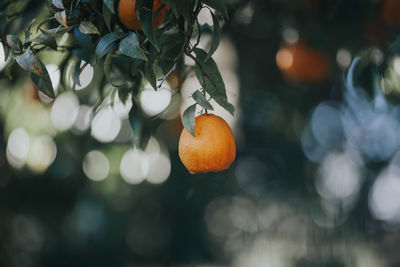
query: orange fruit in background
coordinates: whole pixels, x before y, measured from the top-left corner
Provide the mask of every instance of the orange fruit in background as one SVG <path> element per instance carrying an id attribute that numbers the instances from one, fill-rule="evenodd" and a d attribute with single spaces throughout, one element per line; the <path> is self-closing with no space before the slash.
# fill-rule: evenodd
<path id="1" fill-rule="evenodd" d="M 141 30 L 142 27 L 139 21 L 135 8 L 136 0 L 120 0 L 118 6 L 118 15 L 120 20 L 128 29 L 133 30 Z M 165 18 L 166 13 L 170 6 L 166 6 L 160 10 L 159 10 L 153 19 L 153 24 L 156 28 L 163 23 Z M 153 13 L 157 11 L 163 4 L 160 0 L 154 0 L 153 5 Z"/>
<path id="2" fill-rule="evenodd" d="M 310 83 L 318 83 L 323 81 L 330 75 L 330 63 L 328 58 L 323 54 L 304 43 L 298 42 L 299 43 L 284 45 L 278 52 L 276 56 L 276 62 L 278 67 L 286 78 L 292 81 Z"/>
<path id="3" fill-rule="evenodd" d="M 384 24 L 388 26 L 400 26 L 400 15 L 399 17 L 400 11 L 400 1 L 398 0 L 384 0 L 381 7 L 380 12 L 380 16 Z"/>
<path id="4" fill-rule="evenodd" d="M 183 164 L 192 174 L 208 172 L 217 172 L 227 169 L 231 165 L 235 158 L 236 154 L 236 144 L 230 127 L 224 119 L 212 114 L 203 114 L 195 118 L 195 136 L 193 136 L 185 129 L 182 131 L 179 142 L 179 156 Z"/>
<path id="5" fill-rule="evenodd" d="M 363 34 L 366 40 L 370 42 L 373 45 L 380 46 L 385 45 L 387 41 L 389 38 L 389 34 L 386 28 L 382 23 L 376 22 L 372 22 L 367 24 L 366 24 L 363 31 Z"/>

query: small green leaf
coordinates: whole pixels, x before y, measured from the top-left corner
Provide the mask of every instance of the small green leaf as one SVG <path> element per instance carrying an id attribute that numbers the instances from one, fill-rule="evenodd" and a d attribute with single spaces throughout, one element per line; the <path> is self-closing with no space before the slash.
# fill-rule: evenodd
<path id="1" fill-rule="evenodd" d="M 219 45 L 221 36 L 221 30 L 220 28 L 218 19 L 213 12 L 210 11 L 210 12 L 212 16 L 214 28 L 211 44 L 210 49 L 206 58 L 205 61 L 208 61 L 217 49 Z"/>
<path id="2" fill-rule="evenodd" d="M 42 75 L 38 75 L 38 74 L 32 72 L 31 74 L 31 78 L 36 87 L 43 93 L 51 98 L 55 98 L 55 96 L 52 83 L 47 70 L 43 63 L 39 61 L 40 66 Z"/>
<path id="3" fill-rule="evenodd" d="M 98 43 L 95 51 L 96 59 L 100 59 L 104 56 L 115 46 L 117 41 L 122 38 L 126 36 L 126 34 L 124 33 L 111 32 L 100 39 L 99 43 Z"/>
<path id="4" fill-rule="evenodd" d="M 184 111 L 182 118 L 182 122 L 185 129 L 193 136 L 195 136 L 195 116 L 196 108 L 197 104 L 194 104 L 190 106 Z"/>
<path id="5" fill-rule="evenodd" d="M 112 14 L 108 7 L 103 3 L 103 18 L 108 30 L 111 32 L 112 31 L 111 26 Z"/>
<path id="6" fill-rule="evenodd" d="M 41 28 L 44 25 L 53 20 L 55 20 L 55 19 L 54 15 L 53 17 L 48 18 L 42 21 L 38 24 L 36 28 L 36 32 L 38 32 Z M 29 31 L 26 33 L 30 35 L 30 31 Z M 29 39 L 29 35 L 28 37 L 25 39 Z"/>
<path id="7" fill-rule="evenodd" d="M 62 1 L 63 0 L 52 0 L 52 4 L 57 8 L 60 9 L 64 9 L 64 7 Z"/>
<path id="8" fill-rule="evenodd" d="M 233 116 L 234 116 L 235 108 L 232 104 L 228 102 L 227 98 L 222 96 L 214 96 L 213 99 L 221 106 L 226 110 Z"/>
<path id="9" fill-rule="evenodd" d="M 67 28 L 62 28 L 62 26 L 59 26 L 59 27 L 51 29 L 44 29 L 40 28 L 40 31 L 44 34 L 51 37 L 56 37 L 69 31 L 68 30 Z"/>
<path id="10" fill-rule="evenodd" d="M 205 60 L 208 54 L 204 50 L 197 48 L 194 50 L 197 59 L 201 66 L 196 62 L 195 67 L 195 73 L 200 83 L 206 90 L 206 91 L 216 102 L 233 115 L 234 115 L 234 106 L 229 103 L 227 99 L 226 91 L 224 82 L 220 73 L 217 65 L 211 57 L 206 63 Z M 203 74 L 201 68 L 207 74 L 203 82 Z"/>
<path id="11" fill-rule="evenodd" d="M 74 68 L 74 70 L 72 74 L 71 72 L 73 81 L 73 86 L 75 89 L 75 85 L 81 86 L 79 85 L 81 85 L 80 80 L 81 66 L 80 68 L 81 64 L 81 60 L 78 60 L 75 65 Z"/>
<path id="12" fill-rule="evenodd" d="M 228 12 L 226 6 L 223 2 L 224 1 L 218 0 L 203 0 L 204 4 L 205 4 L 210 7 L 214 9 L 220 13 L 227 19 L 229 18 Z"/>
<path id="13" fill-rule="evenodd" d="M 58 22 L 63 26 L 67 28 L 68 28 L 67 19 L 66 13 L 64 9 L 63 11 L 62 11 L 55 13 L 55 17 Z"/>
<path id="14" fill-rule="evenodd" d="M 81 22 L 79 27 L 79 31 L 84 34 L 96 34 L 100 35 L 100 33 L 96 26 L 93 23 L 89 21 L 84 21 L 82 22 Z"/>
<path id="15" fill-rule="evenodd" d="M 27 71 L 29 71 L 39 75 L 43 75 L 42 70 L 41 64 L 34 54 L 30 53 L 30 52 L 28 49 L 25 53 L 16 57 L 16 60 L 20 67 Z"/>
<path id="16" fill-rule="evenodd" d="M 107 81 L 111 80 L 110 79 L 110 70 L 112 58 L 113 50 L 110 50 L 107 55 L 105 59 L 103 69 L 104 67 L 104 73 Z"/>
<path id="17" fill-rule="evenodd" d="M 146 78 L 154 89 L 157 90 L 157 86 L 156 77 L 154 70 L 154 63 L 152 62 L 148 62 L 145 66 L 145 76 Z"/>
<path id="18" fill-rule="evenodd" d="M 57 50 L 57 43 L 54 37 L 48 36 L 42 33 L 40 35 L 33 40 L 32 41 L 32 42 L 45 45 L 45 46 L 49 47 L 54 50 Z"/>
<path id="19" fill-rule="evenodd" d="M 114 1 L 112 0 L 103 0 L 104 3 L 111 12 L 113 14 L 115 13 L 114 8 Z"/>
<path id="20" fill-rule="evenodd" d="M 173 14 L 178 18 L 178 17 L 183 16 L 185 20 L 190 21 L 192 21 L 192 17 L 194 8 L 194 6 L 196 2 L 195 0 L 176 0 L 172 1 L 169 1 Z"/>
<path id="21" fill-rule="evenodd" d="M 133 32 L 130 32 L 128 36 L 123 39 L 120 43 L 119 49 L 121 53 L 132 58 L 140 59 L 146 61 L 147 61 L 147 57 L 145 53 L 142 50 L 139 45 L 140 45 L 137 35 Z"/>
<path id="22" fill-rule="evenodd" d="M 31 34 L 31 28 L 33 24 L 35 21 L 35 19 L 33 19 L 27 26 L 25 30 L 25 43 L 29 42 Z"/>
<path id="23" fill-rule="evenodd" d="M 143 2 L 142 8 L 139 9 L 138 16 L 143 31 L 146 36 L 150 42 L 156 49 L 158 51 L 160 51 L 158 46 L 154 29 L 153 24 L 153 15 L 152 11 L 153 7 L 153 0 L 149 0 Z"/>
<path id="24" fill-rule="evenodd" d="M 192 95 L 193 98 L 196 102 L 198 104 L 204 108 L 208 110 L 214 110 L 212 106 L 202 93 L 198 90 L 196 90 Z"/>

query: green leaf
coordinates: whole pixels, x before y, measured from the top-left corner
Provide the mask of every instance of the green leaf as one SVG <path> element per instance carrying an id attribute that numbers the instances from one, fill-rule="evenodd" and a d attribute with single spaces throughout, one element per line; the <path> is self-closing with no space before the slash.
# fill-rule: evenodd
<path id="1" fill-rule="evenodd" d="M 63 26 L 67 28 L 68 28 L 67 19 L 66 13 L 64 9 L 63 11 L 62 11 L 55 13 L 55 19 Z"/>
<path id="2" fill-rule="evenodd" d="M 228 102 L 227 98 L 222 96 L 214 96 L 213 99 L 221 106 L 226 110 L 233 116 L 234 116 L 235 108 L 232 104 Z"/>
<path id="3" fill-rule="evenodd" d="M 38 74 L 32 72 L 31 74 L 31 78 L 36 87 L 43 93 L 49 97 L 51 98 L 55 98 L 55 96 L 52 83 L 47 70 L 43 63 L 39 61 L 39 62 L 41 69 L 42 75 L 38 75 Z"/>
<path id="4" fill-rule="evenodd" d="M 57 50 L 57 43 L 54 37 L 48 36 L 42 33 L 40 35 L 33 40 L 32 41 L 32 42 L 45 45 L 45 46 L 49 47 L 54 50 Z"/>
<path id="5" fill-rule="evenodd" d="M 146 61 L 147 61 L 147 57 L 140 47 L 140 44 L 137 36 L 134 32 L 130 32 L 128 36 L 126 37 L 120 42 L 119 49 L 121 53 L 132 58 L 140 59 Z"/>
<path id="6" fill-rule="evenodd" d="M 196 62 L 195 67 L 195 73 L 201 85 L 205 88 L 207 93 L 220 105 L 230 113 L 233 115 L 235 110 L 234 106 L 228 102 L 226 92 L 225 85 L 216 63 L 211 57 L 206 63 L 205 60 L 208 54 L 204 50 L 197 48 L 194 50 L 197 59 L 201 65 L 201 66 Z M 203 74 L 201 70 L 202 68 L 207 75 L 207 77 L 205 77 L 205 81 L 203 81 Z M 211 83 L 209 79 L 211 79 Z"/>
<path id="7" fill-rule="evenodd" d="M 111 12 L 107 6 L 103 3 L 103 18 L 108 30 L 111 32 L 112 31 L 111 26 L 112 13 Z"/>
<path id="8" fill-rule="evenodd" d="M 40 31 L 44 34 L 51 37 L 56 37 L 67 32 L 68 32 L 69 29 L 65 28 L 62 28 L 60 25 L 59 27 L 51 29 L 44 29 L 40 28 Z"/>
<path id="9" fill-rule="evenodd" d="M 113 50 L 110 50 L 107 55 L 105 59 L 103 69 L 104 67 L 104 73 L 107 81 L 111 80 L 110 79 L 110 70 L 112 58 Z"/>
<path id="10" fill-rule="evenodd" d="M 97 0 L 89 0 L 89 5 L 90 7 L 95 13 L 100 14 L 100 12 L 97 5 Z"/>
<path id="11" fill-rule="evenodd" d="M 81 66 L 80 68 L 81 64 L 81 60 L 78 60 L 74 66 L 74 70 L 72 74 L 71 72 L 73 82 L 73 86 L 75 89 L 75 85 L 81 86 L 79 85 L 81 85 L 80 80 Z"/>
<path id="12" fill-rule="evenodd" d="M 227 10 L 226 5 L 222 2 L 224 1 L 218 0 L 203 0 L 204 3 L 208 6 L 214 9 L 220 13 L 226 18 L 224 19 L 229 19 L 228 11 Z"/>
<path id="13" fill-rule="evenodd" d="M 124 33 L 111 32 L 100 39 L 99 43 L 98 43 L 95 51 L 96 59 L 100 59 L 104 56 L 115 46 L 117 41 L 122 38 L 126 36 L 126 34 Z"/>
<path id="14" fill-rule="evenodd" d="M 111 12 L 113 14 L 115 13 L 114 8 L 114 1 L 112 0 L 103 0 L 104 3 Z"/>
<path id="15" fill-rule="evenodd" d="M 79 27 L 79 31 L 84 34 L 96 34 L 100 35 L 100 33 L 96 26 L 93 23 L 89 21 L 84 21 L 82 22 L 81 22 Z"/>
<path id="16" fill-rule="evenodd" d="M 212 16 L 214 28 L 211 44 L 210 49 L 206 58 L 205 61 L 208 61 L 217 49 L 219 45 L 221 36 L 221 31 L 218 19 L 213 12 L 210 11 L 210 12 Z"/>
<path id="17" fill-rule="evenodd" d="M 196 102 L 198 104 L 204 108 L 208 110 L 214 110 L 212 106 L 202 93 L 198 90 L 196 90 L 192 95 L 193 98 Z"/>
<path id="18" fill-rule="evenodd" d="M 6 36 L 6 40 L 8 45 L 15 51 L 20 52 L 22 51 L 22 43 L 20 39 L 15 35 L 10 35 L 10 34 Z"/>
<path id="19" fill-rule="evenodd" d="M 144 73 L 146 78 L 154 89 L 157 90 L 157 86 L 156 77 L 154 70 L 154 63 L 152 62 L 148 62 L 145 66 Z"/>
<path id="20" fill-rule="evenodd" d="M 153 7 L 153 0 L 147 0 L 149 1 L 144 1 L 142 6 L 139 10 L 138 15 L 139 21 L 142 27 L 142 29 L 144 33 L 148 39 L 151 44 L 155 47 L 157 51 L 160 51 L 158 46 L 154 29 L 153 24 L 153 15 L 152 11 Z"/>
<path id="21" fill-rule="evenodd" d="M 29 42 L 31 34 L 31 28 L 33 24 L 35 21 L 35 19 L 33 19 L 27 26 L 25 30 L 25 43 Z"/>
<path id="22" fill-rule="evenodd" d="M 62 1 L 63 0 L 52 0 L 52 4 L 57 8 L 60 9 L 64 9 L 64 7 Z"/>
<path id="23" fill-rule="evenodd" d="M 197 104 L 194 104 L 190 106 L 184 111 L 182 118 L 182 122 L 185 129 L 193 136 L 195 136 L 195 116 L 196 108 Z"/>
<path id="24" fill-rule="evenodd" d="M 179 16 L 183 16 L 187 21 L 192 21 L 192 17 L 194 8 L 194 6 L 196 2 L 195 0 L 175 0 L 173 1 L 168 1 L 168 2 L 171 7 L 173 14 L 178 18 Z"/>
<path id="25" fill-rule="evenodd" d="M 42 70 L 41 64 L 34 54 L 30 53 L 30 52 L 28 49 L 25 53 L 16 57 L 16 61 L 19 65 L 22 68 L 27 71 L 29 71 L 39 75 L 43 75 Z"/>
<path id="26" fill-rule="evenodd" d="M 55 20 L 55 19 L 54 15 L 53 17 L 50 17 L 40 22 L 36 27 L 36 32 L 38 32 L 41 28 L 44 25 L 53 20 Z M 30 29 L 28 32 L 27 30 L 28 37 L 25 39 L 29 39 L 30 33 Z"/>

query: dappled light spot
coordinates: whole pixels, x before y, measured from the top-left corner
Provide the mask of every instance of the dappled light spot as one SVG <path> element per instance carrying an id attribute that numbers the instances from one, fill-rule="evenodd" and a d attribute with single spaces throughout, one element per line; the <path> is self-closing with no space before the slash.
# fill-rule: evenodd
<path id="1" fill-rule="evenodd" d="M 344 69 L 348 68 L 350 65 L 352 60 L 352 56 L 349 50 L 342 48 L 338 50 L 336 56 L 336 60 L 339 66 Z"/>
<path id="2" fill-rule="evenodd" d="M 285 28 L 283 32 L 283 40 L 284 38 L 285 42 L 290 43 L 292 44 L 297 42 L 299 39 L 299 35 L 298 31 L 294 28 L 290 28 Z"/>
<path id="3" fill-rule="evenodd" d="M 125 119 L 128 118 L 129 113 L 133 105 L 132 100 L 132 95 L 130 92 L 125 102 L 122 102 L 120 98 L 118 93 L 116 93 L 113 100 L 110 101 L 114 101 L 113 102 L 112 106 L 114 111 L 121 119 Z"/>
<path id="4" fill-rule="evenodd" d="M 7 60 L 6 62 L 5 57 L 4 47 L 2 43 L 0 41 L 0 71 L 4 69 L 7 64 Z"/>
<path id="5" fill-rule="evenodd" d="M 93 114 L 93 108 L 87 105 L 80 105 L 79 110 L 76 121 L 75 120 L 74 126 L 74 130 L 76 130 L 79 132 L 83 132 L 87 130 L 90 126 L 91 121 Z"/>
<path id="6" fill-rule="evenodd" d="M 122 177 L 127 183 L 132 184 L 139 184 L 145 179 L 149 172 L 150 168 L 150 161 L 148 155 L 142 151 L 137 148 L 133 148 L 125 152 L 122 158 L 120 165 L 120 173 Z"/>
<path id="7" fill-rule="evenodd" d="M 78 115 L 79 111 L 79 101 L 77 97 L 74 93 L 70 92 L 66 92 L 59 95 L 54 102 L 51 111 L 51 122 L 55 128 L 61 131 L 67 130 L 72 127 Z"/>
<path id="8" fill-rule="evenodd" d="M 8 139 L 6 151 L 7 160 L 12 167 L 19 169 L 23 167 L 27 159 L 29 151 L 30 143 L 30 138 L 28 134 L 25 129 L 21 128 L 16 128 L 18 129 L 13 130 L 9 136 Z"/>
<path id="9" fill-rule="evenodd" d="M 110 106 L 101 108 L 98 112 L 94 117 L 91 123 L 91 134 L 94 138 L 100 142 L 104 143 L 108 143 L 114 141 L 117 136 L 121 128 L 121 121 L 118 115 L 114 112 Z"/>
<path id="10" fill-rule="evenodd" d="M 95 150 L 96 151 L 91 151 L 87 153 L 83 161 L 82 168 L 85 174 L 90 180 L 97 181 L 101 181 L 105 179 L 108 175 L 110 168 L 110 166 L 108 158 L 102 152 Z"/>
<path id="11" fill-rule="evenodd" d="M 160 88 L 156 91 L 148 84 L 140 94 L 140 103 L 143 110 L 148 116 L 154 116 L 160 113 L 166 109 L 169 105 L 171 101 L 172 94 L 169 88 L 164 87 Z"/>
<path id="12" fill-rule="evenodd" d="M 52 137 L 47 135 L 45 136 L 41 136 L 33 140 L 30 147 L 27 160 L 27 165 L 29 169 L 36 173 L 41 173 L 47 170 L 48 167 L 52 164 L 56 157 L 57 153 L 57 147 Z"/>
<path id="13" fill-rule="evenodd" d="M 81 71 L 79 76 L 79 80 L 80 84 L 75 84 L 75 90 L 79 91 L 80 90 L 85 89 L 90 84 L 94 77 L 94 71 L 93 67 L 89 64 L 87 64 Z M 75 65 L 74 63 L 71 63 L 68 67 L 66 74 L 68 78 L 69 85 L 72 87 L 74 86 L 74 82 L 73 77 L 74 73 Z M 85 61 L 81 61 L 80 68 L 82 68 L 86 63 Z"/>
<path id="14" fill-rule="evenodd" d="M 362 180 L 361 179 L 360 167 L 357 161 L 352 156 L 347 153 L 338 153 L 332 152 L 327 156 L 319 167 L 317 179 L 315 181 L 316 188 L 321 197 L 328 200 L 338 202 L 347 200 L 358 193 L 360 189 Z"/>
<path id="15" fill-rule="evenodd" d="M 152 156 L 150 156 L 150 165 L 149 172 L 147 176 L 147 181 L 153 184 L 160 184 L 166 181 L 168 178 L 170 174 L 171 170 L 171 162 L 169 156 L 165 153 L 160 153 L 160 154 Z"/>
<path id="16" fill-rule="evenodd" d="M 317 107 L 313 112 L 311 119 L 311 127 L 313 135 L 319 144 L 325 147 L 329 147 L 331 148 L 338 147 L 343 140 L 343 135 L 341 119 L 338 110 L 328 103 L 320 103 Z"/>
<path id="17" fill-rule="evenodd" d="M 369 197 L 369 207 L 372 215 L 376 218 L 390 224 L 396 224 L 400 223 L 400 201 L 399 197 L 400 193 L 400 170 L 391 168 L 385 170 L 380 173 L 372 187 Z"/>
<path id="18" fill-rule="evenodd" d="M 290 69 L 292 66 L 294 61 L 293 54 L 290 50 L 286 48 L 283 48 L 279 50 L 276 56 L 276 60 L 278 67 L 284 70 Z"/>

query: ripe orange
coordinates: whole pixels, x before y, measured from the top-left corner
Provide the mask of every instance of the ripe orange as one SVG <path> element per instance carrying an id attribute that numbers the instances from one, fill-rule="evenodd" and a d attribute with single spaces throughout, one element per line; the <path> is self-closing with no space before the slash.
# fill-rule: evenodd
<path id="1" fill-rule="evenodd" d="M 236 155 L 236 146 L 230 126 L 226 123 L 224 119 L 212 114 L 203 114 L 195 118 L 195 136 L 193 136 L 185 129 L 182 131 L 179 142 L 179 156 L 184 165 L 192 174 L 208 172 L 215 172 L 224 170 L 228 168 L 234 160 Z"/>
<path id="2" fill-rule="evenodd" d="M 118 6 L 118 15 L 120 20 L 128 29 L 133 30 L 141 30 L 142 28 L 138 18 L 137 13 L 135 9 L 136 0 L 120 0 Z M 165 18 L 166 12 L 170 7 L 166 6 L 158 11 L 158 12 L 153 19 L 153 24 L 156 28 L 163 23 Z M 159 0 L 154 0 L 153 5 L 153 12 L 155 12 L 161 7 L 163 3 Z"/>
<path id="3" fill-rule="evenodd" d="M 318 83 L 324 81 L 329 76 L 330 70 L 330 63 L 328 58 L 323 54 L 304 43 L 298 41 L 298 43 L 286 45 L 279 50 L 276 56 L 276 61 L 277 65 L 280 69 L 285 77 L 292 81 L 310 83 Z"/>
<path id="4" fill-rule="evenodd" d="M 400 26 L 400 19 L 399 15 L 400 11 L 400 1 L 398 0 L 384 0 L 381 7 L 380 12 L 380 16 L 384 24 L 388 26 Z"/>

